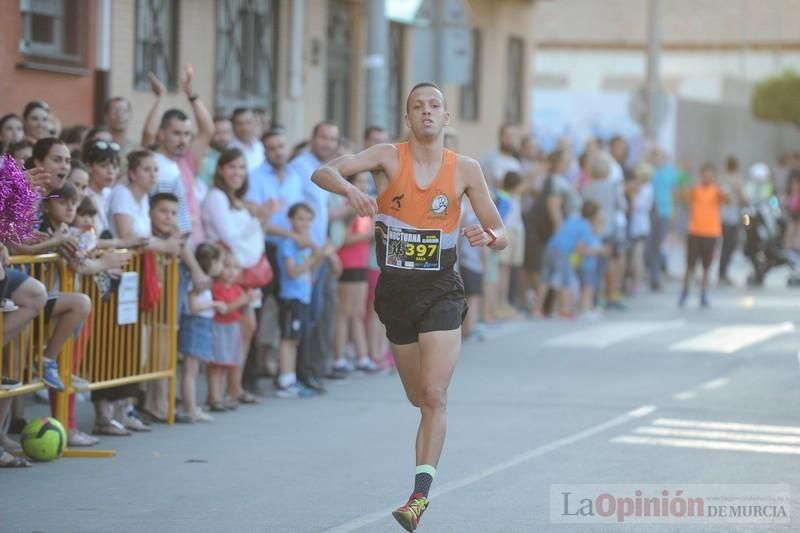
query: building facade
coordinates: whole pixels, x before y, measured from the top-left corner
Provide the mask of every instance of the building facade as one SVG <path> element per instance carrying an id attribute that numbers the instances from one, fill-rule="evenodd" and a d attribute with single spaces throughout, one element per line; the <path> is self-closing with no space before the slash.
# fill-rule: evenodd
<path id="1" fill-rule="evenodd" d="M 97 121 L 97 103 L 111 95 L 129 97 L 134 108 L 133 131 L 138 132 L 153 101 L 147 75 L 153 71 L 170 90 L 163 106 L 189 108 L 179 88 L 184 65 L 193 64 L 195 89 L 216 114 L 227 114 L 240 105 L 261 108 L 286 129 L 291 142 L 307 137 L 315 123 L 325 118 L 337 121 L 343 134 L 359 146 L 365 125 L 367 20 L 363 0 L 113 0 L 8 0 L 16 8 L 0 13 L 4 26 L 18 32 L 4 32 L 0 42 L 4 52 L 0 64 L 0 81 L 6 95 L 2 111 L 20 110 L 28 99 L 39 98 L 49 102 L 65 125 Z M 534 4 L 532 0 L 461 0 L 470 14 L 474 36 L 473 79 L 465 85 L 445 85 L 453 125 L 463 151 L 480 156 L 503 121 L 525 126 L 532 75 Z M 50 10 L 51 20 L 59 22 L 62 33 L 78 40 L 81 54 L 76 65 L 35 71 L 20 48 L 31 5 Z M 387 127 L 397 139 L 403 136 L 404 97 L 415 82 L 412 48 L 416 30 L 409 23 L 389 20 L 388 49 L 384 64 L 388 73 Z"/>

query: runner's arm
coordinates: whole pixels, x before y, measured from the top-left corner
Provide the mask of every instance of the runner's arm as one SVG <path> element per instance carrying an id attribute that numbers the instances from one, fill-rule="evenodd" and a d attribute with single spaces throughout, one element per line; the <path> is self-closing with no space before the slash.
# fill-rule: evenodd
<path id="1" fill-rule="evenodd" d="M 459 167 L 464 183 L 464 190 L 480 222 L 480 226 L 475 225 L 464 228 L 463 233 L 470 242 L 471 246 L 488 246 L 496 250 L 504 249 L 508 244 L 507 232 L 495 205 L 491 198 L 485 178 L 479 164 L 473 159 L 465 158 Z M 486 229 L 490 229 L 496 236 L 494 242 Z"/>
<path id="2" fill-rule="evenodd" d="M 374 199 L 360 191 L 353 185 L 346 180 L 344 176 L 351 176 L 365 171 L 384 170 L 388 158 L 394 155 L 395 148 L 391 145 L 382 144 L 371 147 L 357 154 L 345 155 L 335 159 L 326 164 L 321 166 L 312 174 L 311 179 L 316 185 L 330 192 L 341 195 L 346 197 L 357 214 L 364 216 L 371 216 L 377 213 L 377 205 Z"/>

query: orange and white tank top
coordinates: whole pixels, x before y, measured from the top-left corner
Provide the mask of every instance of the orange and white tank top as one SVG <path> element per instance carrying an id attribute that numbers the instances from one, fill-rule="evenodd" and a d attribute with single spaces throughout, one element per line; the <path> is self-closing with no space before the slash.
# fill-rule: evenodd
<path id="1" fill-rule="evenodd" d="M 456 191 L 456 153 L 445 148 L 440 170 L 428 187 L 424 189 L 419 186 L 415 178 L 413 164 L 408 143 L 400 143 L 396 145 L 398 152 L 398 168 L 395 176 L 388 186 L 377 198 L 378 212 L 376 219 L 376 249 L 378 261 L 382 271 L 389 272 L 439 271 L 452 269 L 456 259 L 456 246 L 458 239 L 460 212 L 460 203 Z"/>

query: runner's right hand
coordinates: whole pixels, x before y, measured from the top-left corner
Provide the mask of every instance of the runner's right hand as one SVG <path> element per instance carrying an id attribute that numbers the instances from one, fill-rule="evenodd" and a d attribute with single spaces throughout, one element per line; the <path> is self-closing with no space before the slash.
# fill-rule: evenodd
<path id="1" fill-rule="evenodd" d="M 374 198 L 364 193 L 354 186 L 348 189 L 346 196 L 347 199 L 354 210 L 359 216 L 374 216 L 377 212 L 377 204 Z"/>

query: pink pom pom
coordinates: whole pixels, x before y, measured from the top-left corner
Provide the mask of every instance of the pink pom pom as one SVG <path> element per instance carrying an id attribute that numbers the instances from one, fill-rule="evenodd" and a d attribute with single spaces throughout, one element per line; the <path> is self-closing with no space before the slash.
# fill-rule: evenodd
<path id="1" fill-rule="evenodd" d="M 4 154 L 0 160 L 0 243 L 19 244 L 33 238 L 40 197 L 30 184 L 22 171 L 17 165 L 15 159 L 9 154 Z"/>

